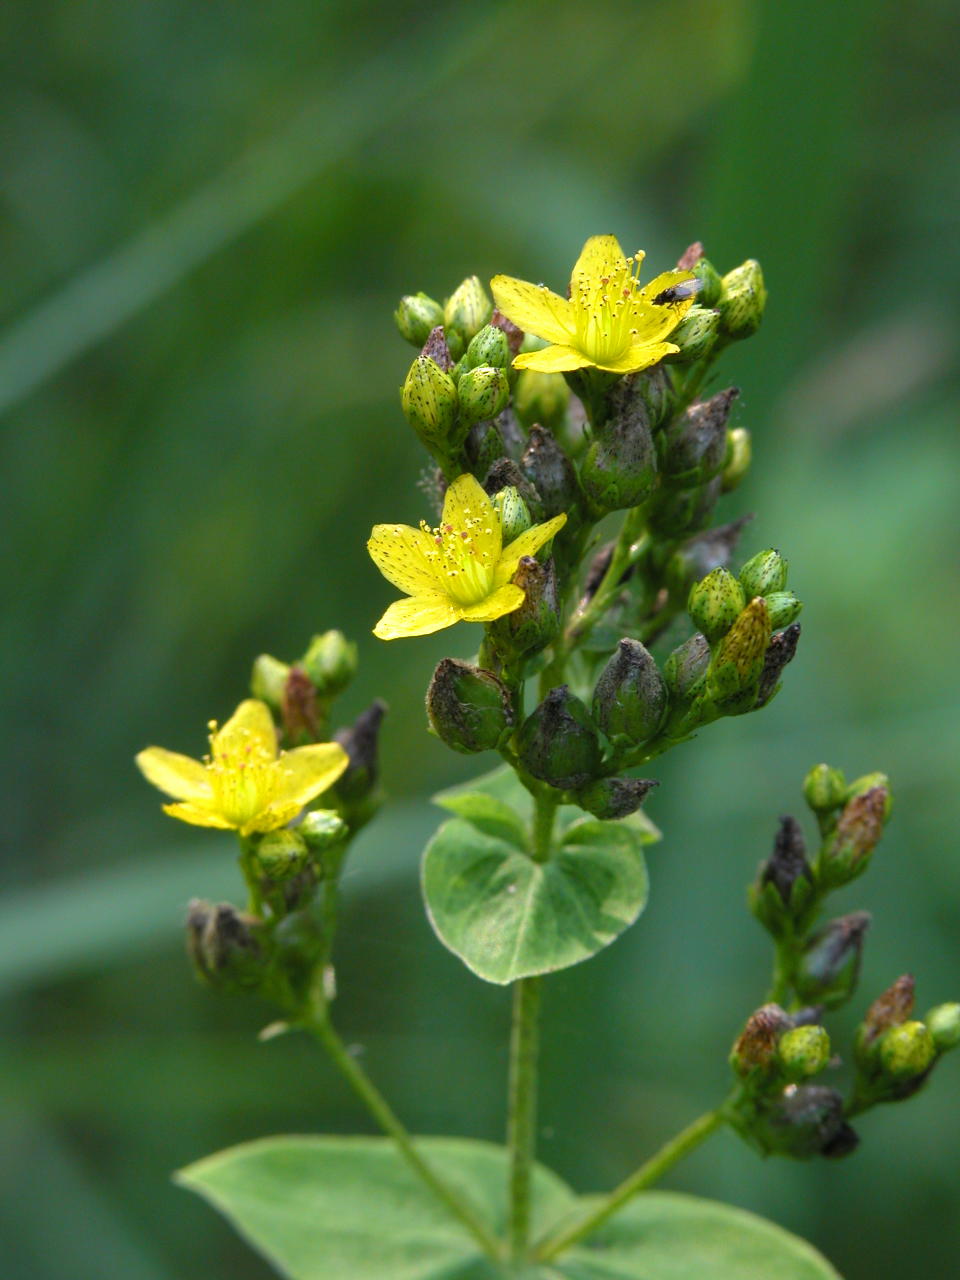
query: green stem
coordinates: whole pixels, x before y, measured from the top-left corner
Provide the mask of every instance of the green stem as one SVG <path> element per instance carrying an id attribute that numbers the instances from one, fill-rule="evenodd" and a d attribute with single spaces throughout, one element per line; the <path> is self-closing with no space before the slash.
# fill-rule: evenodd
<path id="1" fill-rule="evenodd" d="M 487 1256 L 497 1261 L 501 1255 L 501 1245 L 471 1205 L 437 1175 L 418 1152 L 410 1136 L 379 1091 L 349 1052 L 324 1011 L 303 1024 L 322 1044 L 335 1064 L 381 1128 L 393 1140 L 401 1154 L 411 1168 L 436 1197 L 466 1229 Z"/>
<path id="2" fill-rule="evenodd" d="M 254 843 L 249 837 L 241 836 L 239 860 L 241 870 L 248 892 L 247 912 L 254 916 L 260 916 L 262 912 L 263 902 L 259 879 L 254 862 Z"/>
<path id="3" fill-rule="evenodd" d="M 536 1134 L 538 1027 L 540 999 L 540 977 L 530 977 L 518 981 L 514 986 L 513 1018 L 510 1053 L 510 1073 L 508 1131 L 508 1145 L 510 1157 L 510 1207 L 509 1244 L 511 1261 L 518 1262 L 525 1260 L 529 1238 L 532 1199 L 531 1182 L 535 1154 Z"/>
<path id="4" fill-rule="evenodd" d="M 713 1134 L 725 1121 L 724 1107 L 720 1107 L 704 1114 L 666 1144 L 653 1156 L 609 1194 L 598 1208 L 586 1218 L 542 1242 L 535 1251 L 536 1261 L 547 1262 L 593 1233 L 639 1192 L 647 1188 L 660 1179 L 664 1173 Z"/>

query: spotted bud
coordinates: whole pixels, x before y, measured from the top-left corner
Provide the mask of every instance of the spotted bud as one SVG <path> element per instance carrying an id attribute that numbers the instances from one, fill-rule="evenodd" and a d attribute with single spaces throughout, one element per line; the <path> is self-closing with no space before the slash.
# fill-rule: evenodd
<path id="1" fill-rule="evenodd" d="M 666 357 L 667 363 L 689 364 L 705 358 L 712 350 L 716 343 L 719 333 L 720 316 L 717 311 L 696 304 L 690 308 L 682 321 L 670 334 L 669 341 L 679 347 L 680 351 Z"/>
<path id="2" fill-rule="evenodd" d="M 412 364 L 401 391 L 401 406 L 407 421 L 424 444 L 431 448 L 445 448 L 453 436 L 457 415 L 457 390 L 450 376 L 441 370 L 438 364 L 428 357 L 420 356 Z"/>
<path id="3" fill-rule="evenodd" d="M 485 365 L 469 370 L 461 376 L 458 385 L 461 422 L 472 426 L 482 420 L 494 419 L 506 406 L 509 398 L 509 383 L 504 369 Z"/>
<path id="4" fill-rule="evenodd" d="M 765 597 L 772 627 L 775 631 L 783 628 L 794 622 L 802 610 L 802 603 L 791 591 L 780 591 L 769 594 Z"/>
<path id="5" fill-rule="evenodd" d="M 358 648 L 356 643 L 349 641 L 340 630 L 332 630 L 314 636 L 299 664 L 306 673 L 321 698 L 329 699 L 344 691 L 356 674 L 358 666 Z"/>
<path id="6" fill-rule="evenodd" d="M 749 337 L 756 332 L 760 325 L 767 301 L 767 294 L 760 265 L 756 260 L 750 259 L 723 276 L 721 293 L 716 305 L 721 317 L 721 331 L 728 339 L 737 340 Z"/>
<path id="7" fill-rule="evenodd" d="M 264 702 L 276 713 L 281 712 L 285 685 L 290 671 L 290 666 L 268 654 L 261 654 L 254 661 L 251 677 L 251 692 L 253 697 Z"/>
<path id="8" fill-rule="evenodd" d="M 878 1063 L 880 1071 L 890 1081 L 898 1085 L 916 1080 L 925 1075 L 936 1057 L 936 1047 L 933 1036 L 928 1028 L 922 1021 L 910 1020 L 891 1028 L 880 1038 L 878 1050 Z"/>
<path id="9" fill-rule="evenodd" d="M 758 596 L 768 596 L 772 593 L 784 591 L 787 581 L 788 563 L 776 549 L 767 549 L 758 553 L 745 563 L 739 573 L 739 579 L 745 593 L 750 598 Z"/>
<path id="10" fill-rule="evenodd" d="M 721 475 L 722 492 L 727 493 L 735 490 L 749 470 L 752 459 L 752 449 L 750 433 L 746 428 L 738 427 L 729 430 L 727 434 L 727 446 L 724 465 Z"/>
<path id="11" fill-rule="evenodd" d="M 505 370 L 510 363 L 510 350 L 507 336 L 502 329 L 491 324 L 485 324 L 470 341 L 463 359 L 466 370 L 487 366 Z"/>
<path id="12" fill-rule="evenodd" d="M 716 705 L 724 711 L 747 710 L 758 687 L 771 634 L 770 620 L 765 601 L 758 596 L 746 606 L 718 644 L 707 675 L 707 693 Z"/>
<path id="13" fill-rule="evenodd" d="M 500 747 L 509 737 L 515 724 L 510 694 L 505 685 L 492 673 L 458 660 L 448 658 L 441 660 L 435 670 L 426 697 L 426 708 L 431 727 L 446 745 L 459 752 L 467 754 Z"/>
<path id="14" fill-rule="evenodd" d="M 252 857 L 255 868 L 263 880 L 272 883 L 278 883 L 287 880 L 302 871 L 308 860 L 309 852 L 305 840 L 297 830 L 282 828 L 266 833 L 256 842 Z"/>
<path id="15" fill-rule="evenodd" d="M 811 809 L 818 814 L 830 814 L 846 802 L 847 785 L 842 771 L 822 762 L 811 769 L 804 780 L 803 789 L 804 798 Z"/>
<path id="16" fill-rule="evenodd" d="M 464 347 L 490 321 L 493 309 L 492 304 L 478 277 L 474 275 L 464 280 L 445 303 L 444 312 L 444 327 L 458 336 Z"/>
<path id="17" fill-rule="evenodd" d="M 432 330 L 443 323 L 443 310 L 439 303 L 423 292 L 412 295 L 407 295 L 401 298 L 398 308 L 394 315 L 395 322 L 402 337 L 416 347 L 422 347 Z"/>
<path id="18" fill-rule="evenodd" d="M 723 286 L 722 278 L 717 270 L 706 257 L 701 257 L 690 269 L 700 283 L 700 289 L 698 295 L 698 304 L 706 308 L 714 308 L 720 299 Z"/>
<path id="19" fill-rule="evenodd" d="M 800 624 L 794 622 L 783 630 L 771 636 L 765 655 L 757 690 L 754 708 L 761 708 L 769 702 L 780 688 L 780 677 L 785 668 L 795 657 L 801 632 Z"/>
<path id="20" fill-rule="evenodd" d="M 939 1005 L 929 1011 L 924 1020 L 929 1030 L 938 1053 L 946 1052 L 960 1044 L 960 1003 L 952 1002 Z"/>
<path id="21" fill-rule="evenodd" d="M 528 443 L 520 461 L 521 470 L 536 489 L 541 502 L 541 519 L 548 519 L 565 512 L 569 513 L 579 497 L 579 486 L 571 463 L 551 432 L 544 427 L 535 425 L 530 430 Z"/>
<path id="22" fill-rule="evenodd" d="M 592 708 L 595 722 L 615 746 L 639 745 L 652 737 L 663 723 L 668 703 L 667 687 L 655 660 L 643 644 L 634 639 L 623 638 L 598 678 L 594 691 Z"/>
<path id="23" fill-rule="evenodd" d="M 727 446 L 727 424 L 734 402 L 739 395 L 739 390 L 732 387 L 718 393 L 709 399 L 692 405 L 665 430 L 662 463 L 664 473 L 675 480 L 696 485 L 713 477 L 723 468 Z"/>
<path id="24" fill-rule="evenodd" d="M 570 390 L 562 375 L 526 369 L 519 373 L 514 392 L 514 408 L 521 422 L 528 428 L 537 423 L 554 431 L 564 422 L 570 398 Z"/>
<path id="25" fill-rule="evenodd" d="M 570 692 L 568 686 L 561 686 L 550 691 L 545 699 L 521 726 L 518 737 L 518 754 L 525 769 L 536 778 L 562 789 L 580 789 L 595 776 L 601 765 L 600 745 L 595 725 L 586 706 Z"/>
<path id="26" fill-rule="evenodd" d="M 872 1003 L 857 1031 L 855 1043 L 855 1056 L 861 1067 L 867 1067 L 872 1060 L 876 1045 L 882 1035 L 890 1028 L 901 1024 L 907 1020 L 913 1011 L 915 1002 L 915 981 L 912 975 L 906 974 L 900 977 Z"/>
<path id="27" fill-rule="evenodd" d="M 618 820 L 626 817 L 637 811 L 648 793 L 658 784 L 655 780 L 620 777 L 611 777 L 596 780 L 577 792 L 576 797 L 578 804 L 594 816 L 603 820 Z"/>
<path id="28" fill-rule="evenodd" d="M 828 1032 L 820 1025 L 805 1025 L 795 1027 L 785 1032 L 777 1043 L 777 1054 L 782 1071 L 789 1080 L 799 1082 L 822 1071 L 830 1062 L 831 1050 Z"/>
<path id="29" fill-rule="evenodd" d="M 692 621 L 711 643 L 715 642 L 727 633 L 746 607 L 746 599 L 741 585 L 728 569 L 720 567 L 715 569 L 690 589 L 687 604 L 687 609 Z"/>
<path id="30" fill-rule="evenodd" d="M 854 912 L 830 922 L 811 937 L 802 953 L 794 975 L 794 985 L 800 999 L 832 1008 L 838 1007 L 847 1001 L 854 991 L 859 974 L 864 937 L 872 918 L 865 912 Z"/>
<path id="31" fill-rule="evenodd" d="M 499 490 L 492 499 L 501 527 L 503 546 L 507 545 L 531 527 L 533 523 L 529 509 L 517 488 L 511 485 Z"/>
<path id="32" fill-rule="evenodd" d="M 826 887 L 835 888 L 850 882 L 866 870 L 873 852 L 883 833 L 887 806 L 888 792 L 884 786 L 876 786 L 856 795 L 846 803 L 833 830 L 823 844 L 818 865 L 818 877 Z"/>

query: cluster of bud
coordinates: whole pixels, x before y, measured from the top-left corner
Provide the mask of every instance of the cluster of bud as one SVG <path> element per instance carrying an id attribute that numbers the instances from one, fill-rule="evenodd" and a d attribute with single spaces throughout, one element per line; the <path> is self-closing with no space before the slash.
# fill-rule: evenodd
<path id="1" fill-rule="evenodd" d="M 313 636 L 303 656 L 293 663 L 286 663 L 268 654 L 260 654 L 254 662 L 251 675 L 251 694 L 266 704 L 281 722 L 288 745 L 320 740 L 331 702 L 348 687 L 356 674 L 358 662 L 357 646 L 336 629 Z"/>

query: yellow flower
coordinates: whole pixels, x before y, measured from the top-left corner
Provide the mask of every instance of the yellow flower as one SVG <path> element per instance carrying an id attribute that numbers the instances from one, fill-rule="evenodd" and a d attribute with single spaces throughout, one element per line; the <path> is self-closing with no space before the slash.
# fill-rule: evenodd
<path id="1" fill-rule="evenodd" d="M 250 698 L 242 702 L 221 729 L 211 722 L 210 753 L 202 762 L 155 746 L 139 752 L 135 761 L 146 779 L 177 802 L 163 806 L 166 813 L 194 825 L 237 830 L 242 836 L 274 830 L 288 824 L 310 800 L 332 785 L 343 773 L 350 759 L 342 747 L 335 743 L 312 744 L 279 753 L 275 728 L 267 705 Z"/>
<path id="2" fill-rule="evenodd" d="M 384 640 L 432 633 L 462 620 L 488 622 L 516 610 L 524 600 L 524 590 L 511 582 L 521 557 L 533 555 L 566 523 L 564 513 L 519 535 L 504 549 L 500 519 L 490 499 L 474 477 L 466 473 L 454 481 L 446 492 L 440 526 L 432 530 L 423 521 L 418 529 L 403 525 L 375 525 L 367 545 L 372 558 L 384 577 L 410 597 L 391 604 L 373 630 L 375 635 Z"/>
<path id="3" fill-rule="evenodd" d="M 645 286 L 639 286 L 638 275 L 644 256 L 642 251 L 627 259 L 614 235 L 600 235 L 588 239 L 573 269 L 568 300 L 545 287 L 502 275 L 494 276 L 491 286 L 498 309 L 522 329 L 555 344 L 539 351 L 520 354 L 514 359 L 514 366 L 546 372 L 563 372 L 591 366 L 623 375 L 647 368 L 680 348 L 666 340 L 695 301 L 696 289 L 678 287 L 696 278 L 689 271 L 673 270 L 662 273 Z"/>

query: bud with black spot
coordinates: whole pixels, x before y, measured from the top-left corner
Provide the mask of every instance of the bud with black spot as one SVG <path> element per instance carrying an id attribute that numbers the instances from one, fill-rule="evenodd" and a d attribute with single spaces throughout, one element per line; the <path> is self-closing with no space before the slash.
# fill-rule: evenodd
<path id="1" fill-rule="evenodd" d="M 492 304 L 478 277 L 474 275 L 466 278 L 446 301 L 444 309 L 444 326 L 449 336 L 455 336 L 462 351 L 476 334 L 490 321 L 493 309 Z"/>
<path id="2" fill-rule="evenodd" d="M 598 678 L 594 691 L 592 707 L 594 720 L 615 747 L 636 746 L 649 740 L 661 726 L 666 715 L 668 704 L 667 686 L 654 658 L 640 641 L 623 638 Z"/>
<path id="3" fill-rule="evenodd" d="M 509 739 L 515 724 L 511 698 L 507 687 L 492 673 L 458 660 L 448 658 L 441 660 L 435 670 L 426 697 L 426 708 L 431 727 L 446 745 L 459 752 L 467 754 L 498 748 Z"/>
<path id="4" fill-rule="evenodd" d="M 518 737 L 518 752 L 521 764 L 534 777 L 563 789 L 580 789 L 598 774 L 601 763 L 601 751 L 596 727 L 586 706 L 565 685 L 553 689 L 522 725 Z"/>
<path id="5" fill-rule="evenodd" d="M 721 317 L 721 333 L 730 340 L 739 340 L 753 335 L 760 326 L 767 300 L 767 294 L 760 265 L 756 260 L 750 259 L 723 276 L 721 293 L 716 305 Z"/>
<path id="6" fill-rule="evenodd" d="M 627 817 L 639 809 L 647 794 L 658 784 L 655 780 L 620 777 L 597 779 L 576 793 L 577 803 L 594 816 L 603 820 L 617 820 Z"/>
<path id="7" fill-rule="evenodd" d="M 407 295 L 401 298 L 398 308 L 394 315 L 395 322 L 402 337 L 416 347 L 422 347 L 433 329 L 443 323 L 443 310 L 439 303 L 421 291 L 414 295 Z"/>
<path id="8" fill-rule="evenodd" d="M 859 975 L 864 938 L 871 919 L 868 912 L 855 912 L 831 921 L 811 937 L 802 953 L 794 975 L 794 985 L 800 999 L 832 1008 L 838 1007 L 847 1001 L 854 991 Z"/>
<path id="9" fill-rule="evenodd" d="M 737 579 L 728 569 L 719 566 L 691 587 L 687 603 L 687 610 L 692 621 L 711 643 L 716 642 L 730 630 L 745 608 L 746 600 L 743 589 Z"/>

